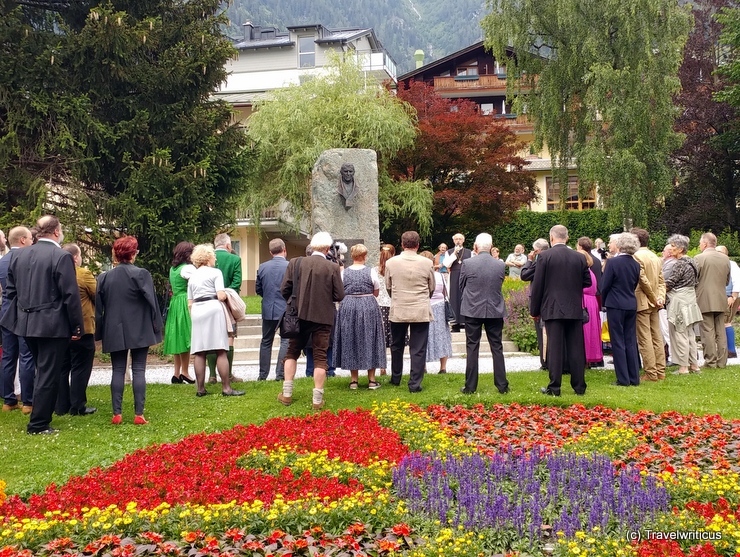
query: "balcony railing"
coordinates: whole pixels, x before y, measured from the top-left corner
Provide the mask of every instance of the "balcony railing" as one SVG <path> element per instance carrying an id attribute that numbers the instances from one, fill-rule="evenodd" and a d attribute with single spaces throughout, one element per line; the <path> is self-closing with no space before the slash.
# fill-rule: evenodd
<path id="1" fill-rule="evenodd" d="M 396 65 L 392 58 L 384 51 L 357 51 L 355 55 L 363 70 L 364 71 L 376 72 L 383 71 L 387 73 L 394 81 L 397 76 L 397 72 Z"/>
<path id="2" fill-rule="evenodd" d="M 507 83 L 505 78 L 501 78 L 496 75 L 472 75 L 462 76 L 436 77 L 434 79 L 434 86 L 435 90 L 466 89 L 490 89 L 506 91 Z"/>

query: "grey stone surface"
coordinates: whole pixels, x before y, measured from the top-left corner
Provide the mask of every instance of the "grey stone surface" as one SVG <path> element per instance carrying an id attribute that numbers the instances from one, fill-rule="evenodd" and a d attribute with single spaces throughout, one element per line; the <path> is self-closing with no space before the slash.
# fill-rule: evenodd
<path id="1" fill-rule="evenodd" d="M 312 176 L 312 197 L 311 234 L 321 231 L 329 232 L 334 239 L 345 242 L 348 248 L 355 243 L 362 242 L 368 249 L 368 266 L 374 266 L 378 262 L 380 243 L 378 206 L 378 181 L 377 158 L 375 151 L 364 149 L 331 149 L 323 152 L 314 166 Z M 344 163 L 352 164 L 355 170 L 354 177 L 356 196 L 352 199 L 352 207 L 345 207 L 344 200 L 337 190 L 341 177 L 340 170 Z M 346 259 L 351 265 L 351 259 L 348 252 Z"/>

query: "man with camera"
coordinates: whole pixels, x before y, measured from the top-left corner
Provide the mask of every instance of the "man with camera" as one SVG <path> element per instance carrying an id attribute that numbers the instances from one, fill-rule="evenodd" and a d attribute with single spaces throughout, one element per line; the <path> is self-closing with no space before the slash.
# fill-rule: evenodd
<path id="1" fill-rule="evenodd" d="M 340 266 L 328 259 L 327 255 L 333 243 L 330 233 L 320 232 L 313 236 L 311 243 L 312 252 L 310 256 L 292 259 L 286 270 L 281 288 L 281 294 L 287 301 L 291 296 L 295 288 L 297 292 L 296 303 L 301 331 L 297 337 L 289 339 L 288 349 L 284 365 L 284 379 L 282 392 L 277 397 L 279 402 L 287 406 L 292 404 L 293 383 L 296 372 L 298 356 L 311 339 L 314 361 L 314 384 L 312 406 L 314 410 L 319 410 L 326 404 L 323 398 L 327 364 L 327 356 L 335 315 L 335 303 L 344 299 L 344 288 L 340 273 Z M 297 281 L 293 278 L 298 264 Z"/>

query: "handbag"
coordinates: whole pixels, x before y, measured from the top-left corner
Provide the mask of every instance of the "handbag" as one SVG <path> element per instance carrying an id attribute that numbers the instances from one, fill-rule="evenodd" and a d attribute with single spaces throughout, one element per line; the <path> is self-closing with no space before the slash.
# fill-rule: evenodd
<path id="1" fill-rule="evenodd" d="M 298 283 L 298 271 L 302 257 L 299 257 L 296 262 L 293 273 L 292 292 L 290 297 L 287 301 L 286 309 L 280 321 L 279 328 L 281 338 L 297 338 L 300 334 L 300 323 L 298 315 L 297 301 Z"/>
<path id="2" fill-rule="evenodd" d="M 449 301 L 445 283 L 443 278 L 442 282 L 443 286 L 443 293 L 444 299 L 445 313 L 446 321 L 450 323 L 455 322 L 456 320 L 454 313 L 452 310 L 451 305 Z"/>

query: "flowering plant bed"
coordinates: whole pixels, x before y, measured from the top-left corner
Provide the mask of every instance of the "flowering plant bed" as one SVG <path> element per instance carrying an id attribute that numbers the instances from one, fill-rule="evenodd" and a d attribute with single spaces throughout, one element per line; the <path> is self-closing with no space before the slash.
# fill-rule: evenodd
<path id="1" fill-rule="evenodd" d="M 740 526 L 736 518 L 740 496 L 739 423 L 712 416 L 701 417 L 573 406 L 569 408 L 511 405 L 421 408 L 397 401 L 367 410 L 325 412 L 300 418 L 275 418 L 259 426 L 237 426 L 221 433 L 192 435 L 177 443 L 154 446 L 134 452 L 106 469 L 97 468 L 25 500 L 0 492 L 0 557 L 43 555 L 406 555 L 413 557 L 440 555 L 487 555 L 514 552 L 537 554 L 548 542 L 557 555 L 674 556 L 737 555 L 740 551 Z"/>

